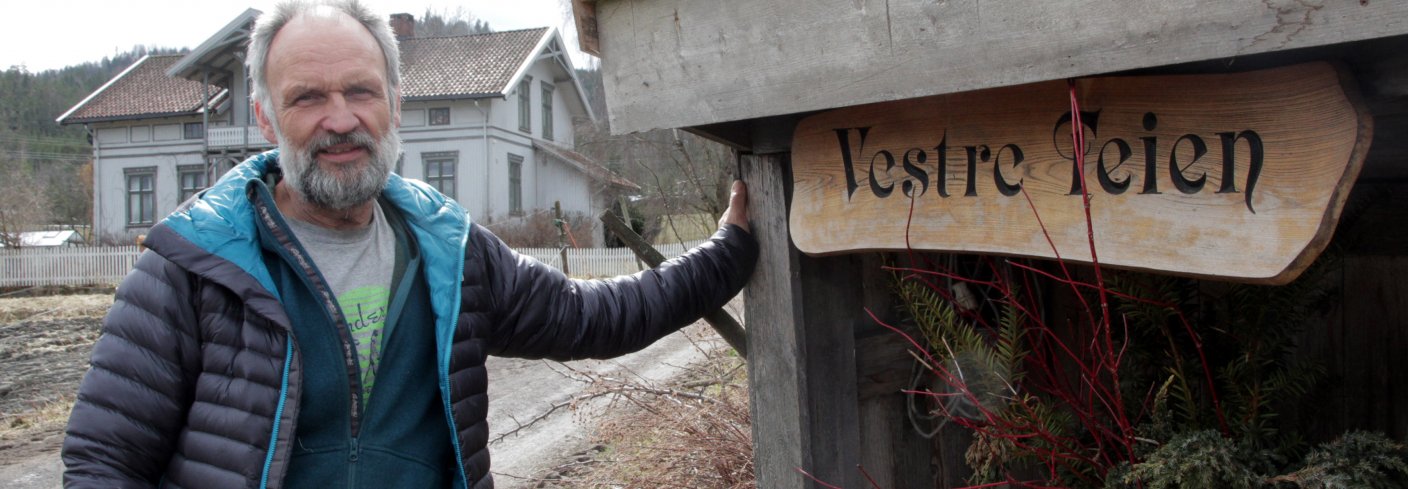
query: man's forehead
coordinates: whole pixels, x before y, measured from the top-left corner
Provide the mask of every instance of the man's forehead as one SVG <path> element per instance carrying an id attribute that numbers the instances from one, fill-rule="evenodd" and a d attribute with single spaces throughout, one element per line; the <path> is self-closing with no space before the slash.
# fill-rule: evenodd
<path id="1" fill-rule="evenodd" d="M 330 48 L 335 50 L 362 49 L 381 54 L 374 37 L 360 22 L 346 13 L 328 5 L 319 5 L 292 18 L 276 33 L 268 51 L 272 71 L 275 60 L 299 53 L 307 54 L 323 52 Z"/>
<path id="2" fill-rule="evenodd" d="M 289 21 L 281 32 L 292 27 L 306 28 L 314 26 L 324 28 L 333 26 L 344 27 L 356 27 L 365 30 L 352 16 L 329 5 L 317 5 L 294 16 Z"/>

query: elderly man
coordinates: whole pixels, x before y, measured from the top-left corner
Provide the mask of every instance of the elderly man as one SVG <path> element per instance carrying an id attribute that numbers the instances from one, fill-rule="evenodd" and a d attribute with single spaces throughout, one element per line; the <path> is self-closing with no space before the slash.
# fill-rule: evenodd
<path id="1" fill-rule="evenodd" d="M 743 286 L 756 258 L 756 244 L 747 232 L 743 189 L 739 183 L 713 240 L 654 271 L 603 281 L 576 281 L 515 252 L 466 216 L 462 208 L 424 184 L 405 180 L 388 172 L 399 153 L 399 67 L 397 47 L 384 19 L 351 1 L 329 4 L 285 4 L 258 19 L 247 55 L 261 131 L 280 148 L 247 160 L 152 229 L 137 267 L 119 288 L 73 410 L 63 448 L 67 487 L 328 488 L 490 487 L 485 359 L 490 354 L 566 359 L 613 356 L 637 350 L 720 306 Z"/>

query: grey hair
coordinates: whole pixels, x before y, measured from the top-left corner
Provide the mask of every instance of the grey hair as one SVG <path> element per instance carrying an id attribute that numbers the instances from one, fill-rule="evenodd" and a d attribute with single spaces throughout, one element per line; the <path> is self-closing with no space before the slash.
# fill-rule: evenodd
<path id="1" fill-rule="evenodd" d="M 396 95 L 400 86 L 400 68 L 398 43 L 385 17 L 377 15 L 356 0 L 287 0 L 277 4 L 272 12 L 260 15 L 255 22 L 250 38 L 246 60 L 247 71 L 250 75 L 253 86 L 253 94 L 264 109 L 264 114 L 272 123 L 277 124 L 272 108 L 272 97 L 267 83 L 266 66 L 270 47 L 276 34 L 293 19 L 320 6 L 328 6 L 353 18 L 372 35 L 382 52 L 386 63 L 385 70 L 389 90 L 386 95 L 389 100 L 392 113 L 396 112 L 399 101 Z"/>

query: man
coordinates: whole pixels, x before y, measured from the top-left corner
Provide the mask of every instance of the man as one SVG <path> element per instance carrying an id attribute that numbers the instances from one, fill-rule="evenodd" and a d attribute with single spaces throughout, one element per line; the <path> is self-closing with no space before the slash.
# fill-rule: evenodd
<path id="1" fill-rule="evenodd" d="M 747 232 L 744 189 L 738 183 L 718 232 L 710 242 L 653 271 L 605 281 L 576 281 L 514 252 L 465 216 L 464 210 L 423 183 L 406 181 L 388 171 L 399 154 L 399 63 L 396 45 L 385 21 L 352 1 L 328 5 L 284 4 L 257 20 L 247 58 L 261 131 L 280 148 L 247 160 L 152 229 L 137 267 L 119 288 L 73 410 L 63 448 L 66 486 L 245 488 L 365 487 L 370 488 L 493 487 L 489 469 L 485 356 L 491 354 L 565 359 L 613 356 L 637 350 L 718 307 L 741 288 L 756 259 L 756 244 Z"/>

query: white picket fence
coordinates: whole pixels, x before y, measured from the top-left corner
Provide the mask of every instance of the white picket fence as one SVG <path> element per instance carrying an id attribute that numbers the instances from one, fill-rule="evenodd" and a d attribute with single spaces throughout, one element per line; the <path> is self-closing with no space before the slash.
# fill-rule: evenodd
<path id="1" fill-rule="evenodd" d="M 119 246 L 115 247 L 56 247 L 50 248 L 28 247 L 13 249 L 0 249 L 0 287 L 66 285 L 85 285 L 116 284 L 131 270 L 141 250 L 136 246 Z"/>
<path id="2" fill-rule="evenodd" d="M 609 277 L 633 273 L 640 270 L 634 254 L 627 248 L 567 248 L 567 270 L 573 277 Z M 561 255 L 558 249 L 548 248 L 525 248 L 516 250 L 521 254 L 527 255 L 553 267 L 561 269 Z M 687 242 L 682 247 L 679 243 L 655 246 L 667 259 L 681 254 L 689 248 L 699 245 L 703 240 Z"/>
<path id="3" fill-rule="evenodd" d="M 0 287 L 26 287 L 33 286 L 118 284 L 134 266 L 141 251 L 136 245 L 115 247 L 76 247 L 0 249 Z M 633 253 L 628 248 L 568 248 L 567 253 L 568 270 L 573 277 L 607 277 L 632 273 L 639 270 Z M 531 256 L 548 265 L 561 269 L 561 256 L 558 249 L 527 248 L 517 250 L 522 254 Z M 689 247 L 698 246 L 702 241 L 685 242 L 685 244 L 662 245 L 657 247 L 667 258 L 679 255 Z"/>

